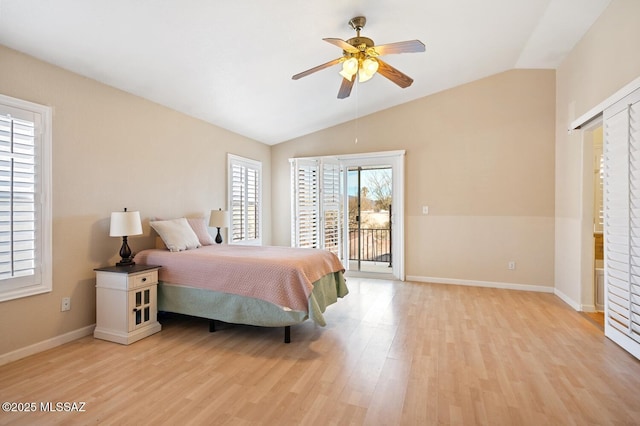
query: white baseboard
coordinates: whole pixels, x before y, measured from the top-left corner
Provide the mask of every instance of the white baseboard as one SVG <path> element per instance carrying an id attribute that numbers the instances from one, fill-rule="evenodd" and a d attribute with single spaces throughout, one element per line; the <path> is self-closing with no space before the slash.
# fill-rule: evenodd
<path id="1" fill-rule="evenodd" d="M 554 288 L 549 286 L 531 285 L 511 283 L 484 281 L 469 280 L 455 279 L 436 277 L 406 276 L 407 281 L 428 282 L 428 283 L 447 284 L 480 287 L 497 288 L 524 291 L 542 292 L 549 293 L 554 293 Z"/>
<path id="2" fill-rule="evenodd" d="M 579 312 L 583 310 L 581 304 L 575 301 L 569 297 L 561 291 L 557 289 L 554 289 L 554 294 L 557 296 L 570 306 L 575 310 Z"/>
<path id="3" fill-rule="evenodd" d="M 510 283 L 483 281 L 453 279 L 437 277 L 407 276 L 408 281 L 426 282 L 433 283 L 471 286 L 506 289 L 524 291 L 528 291 L 549 293 L 553 293 L 575 310 L 588 312 L 595 311 L 595 307 L 591 307 L 587 305 L 582 305 L 574 301 L 565 294 L 554 287 L 535 285 L 529 285 Z"/>
<path id="4" fill-rule="evenodd" d="M 17 360 L 61 345 L 92 334 L 96 325 L 94 324 L 42 341 L 31 345 L 5 354 L 0 354 L 0 366 Z"/>

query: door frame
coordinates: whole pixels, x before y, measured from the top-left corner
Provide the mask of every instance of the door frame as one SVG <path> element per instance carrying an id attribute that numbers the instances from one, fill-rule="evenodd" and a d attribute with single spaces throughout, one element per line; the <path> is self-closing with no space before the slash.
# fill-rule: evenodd
<path id="1" fill-rule="evenodd" d="M 350 172 L 357 172 L 357 219 L 358 226 L 357 239 L 357 250 L 358 255 L 357 264 L 357 272 L 368 272 L 362 270 L 362 235 L 361 231 L 362 215 L 362 181 L 361 177 L 363 172 L 379 170 L 392 170 L 392 166 L 388 165 L 377 165 L 370 167 L 357 166 L 347 166 L 341 167 L 345 174 L 343 185 L 345 187 L 346 195 L 342 203 L 346 203 L 344 211 L 349 224 L 351 221 L 350 201 L 349 186 L 354 183 L 350 181 Z M 343 248 L 346 252 L 345 262 L 348 262 L 348 270 L 351 270 L 352 260 L 350 256 L 353 251 L 351 233 L 351 228 L 347 228 L 342 234 L 346 233 L 344 240 L 346 244 L 343 245 Z M 391 249 L 389 263 L 392 268 L 392 262 L 393 246 L 391 243 L 390 247 Z M 392 235 L 389 235 L 389 243 L 393 241 Z M 392 205 L 389 214 L 393 214 Z M 391 188 L 393 198 L 393 186 Z M 393 175 L 391 178 L 393 185 Z M 393 231 L 392 226 L 389 230 Z"/>
<path id="2" fill-rule="evenodd" d="M 581 196 L 580 217 L 580 241 L 579 274 L 580 284 L 578 304 L 576 308 L 581 311 L 590 311 L 590 305 L 583 303 L 585 299 L 591 300 L 595 297 L 593 281 L 595 276 L 588 278 L 589 269 L 593 269 L 593 247 L 589 245 L 588 241 L 593 231 L 592 226 L 593 216 L 593 206 L 588 203 L 589 197 L 593 197 L 593 187 L 589 188 L 587 182 L 592 181 L 592 177 L 587 177 L 590 173 L 592 158 L 587 159 L 588 144 L 592 144 L 593 138 L 592 134 L 596 127 L 604 125 L 604 111 L 640 88 L 640 77 L 637 77 L 601 102 L 571 122 L 568 129 L 569 133 L 579 130 L 581 131 L 581 153 L 582 157 L 580 183 Z M 589 195 L 584 191 L 590 191 Z"/>
<path id="3" fill-rule="evenodd" d="M 595 284 L 595 266 L 594 231 L 594 182 L 593 173 L 594 151 L 593 132 L 603 126 L 603 116 L 600 114 L 581 127 L 582 133 L 582 145 L 581 149 L 582 157 L 580 233 L 581 237 L 580 268 L 581 285 L 579 302 L 581 311 L 588 312 L 597 312 L 595 300 L 596 293 Z"/>
<path id="4" fill-rule="evenodd" d="M 584 273 L 585 258 L 591 250 L 585 249 L 585 233 L 584 218 L 589 214 L 585 212 L 585 170 L 585 138 L 589 138 L 587 142 L 592 142 L 592 131 L 597 125 L 597 120 L 602 120 L 602 126 L 606 121 L 606 114 L 608 109 L 640 89 L 640 76 L 630 83 L 593 108 L 571 123 L 569 130 L 570 132 L 578 129 L 582 129 L 582 150 L 583 154 L 582 163 L 582 202 L 580 215 L 582 228 L 581 236 L 580 271 Z M 606 258 L 607 254 L 606 243 L 605 239 L 605 314 L 604 335 L 623 348 L 628 352 L 640 360 L 640 343 L 621 332 L 609 323 L 608 293 L 607 266 Z M 584 283 L 580 290 L 580 302 L 583 298 Z M 604 140 L 606 147 L 606 134 Z M 592 206 L 588 209 L 592 211 Z"/>
<path id="5" fill-rule="evenodd" d="M 343 155 L 339 155 L 335 157 L 338 160 L 345 171 L 343 178 L 344 180 L 343 184 L 345 189 L 343 196 L 343 204 L 348 207 L 348 195 L 346 190 L 347 176 L 346 169 L 349 167 L 356 167 L 377 166 L 382 165 L 391 167 L 392 171 L 392 205 L 393 207 L 391 216 L 392 226 L 392 260 L 393 258 L 392 271 L 393 277 L 398 280 L 405 281 L 404 248 L 404 177 L 405 150 L 397 150 L 395 151 L 390 151 Z M 344 224 L 343 235 L 348 236 L 348 217 L 344 214 Z M 347 248 L 348 242 L 346 236 L 343 240 L 343 253 L 348 253 Z M 348 269 L 348 260 L 345 265 Z"/>

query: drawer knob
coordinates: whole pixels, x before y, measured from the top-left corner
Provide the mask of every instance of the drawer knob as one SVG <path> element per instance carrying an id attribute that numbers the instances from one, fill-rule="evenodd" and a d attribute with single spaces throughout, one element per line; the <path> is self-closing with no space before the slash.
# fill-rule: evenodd
<path id="1" fill-rule="evenodd" d="M 141 281 L 144 282 L 147 280 L 146 276 L 145 278 L 144 276 Z"/>

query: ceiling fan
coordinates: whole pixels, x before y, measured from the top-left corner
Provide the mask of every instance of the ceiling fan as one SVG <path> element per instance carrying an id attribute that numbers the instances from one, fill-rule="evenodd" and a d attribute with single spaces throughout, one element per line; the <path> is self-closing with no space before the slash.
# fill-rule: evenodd
<path id="1" fill-rule="evenodd" d="M 362 16 L 351 18 L 349 25 L 357 32 L 356 36 L 345 41 L 337 38 L 324 38 L 323 40 L 343 49 L 343 56 L 292 76 L 293 81 L 339 63 L 343 63 L 340 73 L 343 78 L 337 97 L 342 100 L 350 95 L 357 73 L 359 84 L 368 80 L 377 72 L 402 88 L 408 87 L 413 83 L 413 79 L 380 59 L 380 56 L 391 54 L 421 52 L 425 52 L 425 46 L 420 40 L 412 40 L 375 46 L 372 39 L 360 36 L 360 32 L 366 23 L 366 18 Z"/>

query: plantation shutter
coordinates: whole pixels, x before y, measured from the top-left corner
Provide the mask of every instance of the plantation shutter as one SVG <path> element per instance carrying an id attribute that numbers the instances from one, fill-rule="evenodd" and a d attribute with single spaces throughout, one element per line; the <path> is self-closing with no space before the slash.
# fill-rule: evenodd
<path id="1" fill-rule="evenodd" d="M 320 222 L 319 199 L 320 190 L 319 183 L 319 162 L 315 160 L 308 160 L 296 159 L 291 162 L 292 166 L 292 191 L 293 197 L 292 210 L 293 214 L 292 227 L 292 246 L 304 248 L 317 248 L 320 246 L 319 223 Z"/>
<path id="2" fill-rule="evenodd" d="M 342 209 L 341 186 L 341 168 L 338 161 L 327 158 L 314 158 L 312 159 L 291 159 L 292 209 L 292 233 L 291 242 L 294 247 L 325 249 L 334 253 L 341 259 L 342 245 Z"/>
<path id="3" fill-rule="evenodd" d="M 603 232 L 604 226 L 604 203 L 603 199 L 604 187 L 604 156 L 602 152 L 602 147 L 597 151 L 594 160 L 594 184 L 594 232 Z"/>
<path id="4" fill-rule="evenodd" d="M 605 302 L 605 335 L 640 359 L 640 89 L 604 111 L 604 215 L 606 295 Z"/>
<path id="5" fill-rule="evenodd" d="M 340 167 L 339 163 L 328 160 L 323 160 L 322 165 L 322 187 L 321 196 L 322 202 L 321 206 L 322 218 L 322 225 L 324 249 L 332 252 L 341 258 L 342 241 L 341 236 L 342 217 L 341 212 L 341 180 Z"/>
<path id="6" fill-rule="evenodd" d="M 259 190 L 260 182 L 259 171 L 255 168 L 249 167 L 245 167 L 246 175 L 246 211 L 245 215 L 246 219 L 246 240 L 256 240 L 260 238 L 259 227 L 260 227 L 259 206 Z"/>
<path id="7" fill-rule="evenodd" d="M 230 242 L 235 243 L 244 243 L 261 244 L 261 164 L 255 161 L 229 154 L 228 159 L 230 227 Z"/>
<path id="8" fill-rule="evenodd" d="M 245 204 L 245 168 L 238 164 L 231 164 L 231 210 L 230 214 L 231 236 L 231 241 L 239 241 L 243 239 L 245 232 L 245 223 L 244 218 Z"/>
<path id="9" fill-rule="evenodd" d="M 37 251 L 36 238 L 36 153 L 35 114 L 16 110 L 12 114 L 0 115 L 0 279 L 5 290 L 39 283 L 38 271 L 36 267 Z"/>

